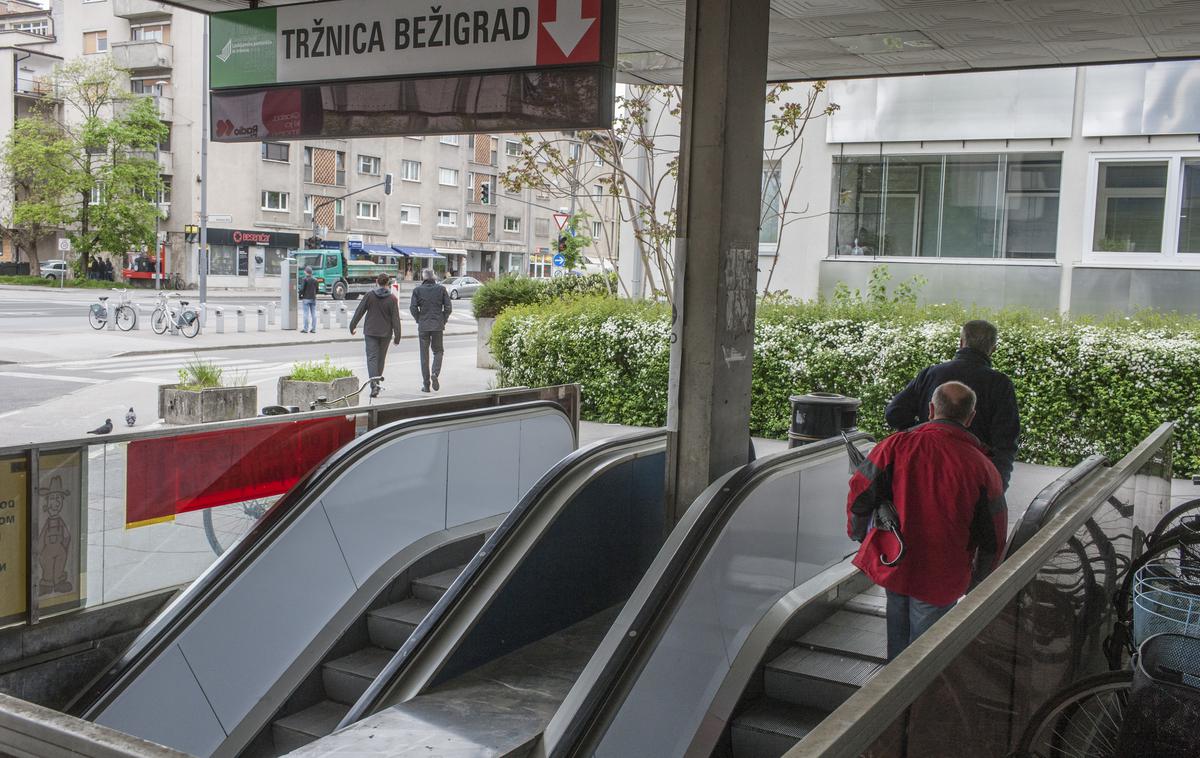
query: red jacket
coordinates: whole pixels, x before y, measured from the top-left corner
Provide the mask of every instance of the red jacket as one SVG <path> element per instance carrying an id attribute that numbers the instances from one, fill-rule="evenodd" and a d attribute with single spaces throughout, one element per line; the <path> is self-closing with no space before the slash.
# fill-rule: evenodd
<path id="1" fill-rule="evenodd" d="M 891 568 L 880 563 L 881 555 L 893 560 L 900 548 L 893 532 L 869 529 L 853 562 L 877 584 L 888 590 L 939 606 L 952 604 L 999 563 L 1007 536 L 1007 510 L 1000 476 L 977 438 L 955 421 L 936 420 L 890 436 L 877 445 L 851 478 L 847 505 L 848 533 L 853 538 L 861 538 L 870 515 L 881 500 L 893 501 L 907 550 L 901 560 Z"/>

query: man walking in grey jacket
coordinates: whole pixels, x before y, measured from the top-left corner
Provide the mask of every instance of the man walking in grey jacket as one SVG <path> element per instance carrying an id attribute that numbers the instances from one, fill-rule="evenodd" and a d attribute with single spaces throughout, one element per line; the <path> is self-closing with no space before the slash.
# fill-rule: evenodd
<path id="1" fill-rule="evenodd" d="M 349 331 L 353 335 L 359 322 L 365 315 L 364 336 L 368 374 L 373 379 L 370 396 L 375 399 L 381 393 L 378 378 L 382 378 L 389 339 L 398 346 L 401 338 L 401 323 L 397 303 L 388 286 L 390 279 L 389 274 L 380 274 L 377 278 L 377 287 L 361 297 L 349 326 Z"/>
<path id="2" fill-rule="evenodd" d="M 440 390 L 439 377 L 443 359 L 443 332 L 452 310 L 451 300 L 445 287 L 436 282 L 435 273 L 432 269 L 427 268 L 422 270 L 422 283 L 413 290 L 410 305 L 410 311 L 418 327 L 422 377 L 423 381 L 421 391 Z M 429 363 L 429 352 L 432 347 L 433 354 L 432 372 Z"/>

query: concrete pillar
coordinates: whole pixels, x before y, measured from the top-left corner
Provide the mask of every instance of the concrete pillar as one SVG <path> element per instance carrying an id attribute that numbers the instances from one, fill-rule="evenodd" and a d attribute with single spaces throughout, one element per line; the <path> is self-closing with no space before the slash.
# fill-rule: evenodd
<path id="1" fill-rule="evenodd" d="M 751 375 L 761 181 L 770 0 L 688 0 L 685 42 L 682 145 L 678 214 L 680 226 L 675 255 L 675 303 L 668 410 L 667 491 L 668 526 L 672 526 L 709 483 L 748 460 Z"/>

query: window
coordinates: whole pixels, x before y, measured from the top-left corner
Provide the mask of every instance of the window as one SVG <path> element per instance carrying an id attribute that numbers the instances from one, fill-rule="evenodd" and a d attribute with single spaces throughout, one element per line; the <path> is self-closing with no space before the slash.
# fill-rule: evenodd
<path id="1" fill-rule="evenodd" d="M 379 203 L 370 201 L 356 201 L 356 217 L 360 219 L 371 220 L 379 220 Z"/>
<path id="2" fill-rule="evenodd" d="M 305 194 L 303 198 L 303 215 L 310 216 L 313 214 L 314 200 L 313 196 L 309 194 Z"/>
<path id="3" fill-rule="evenodd" d="M 149 77 L 151 78 L 131 79 L 130 84 L 130 91 L 134 94 L 153 96 L 162 96 L 168 92 L 166 88 L 170 86 L 170 80 L 163 77 Z"/>
<path id="4" fill-rule="evenodd" d="M 568 153 L 571 160 L 575 161 L 579 160 L 581 153 L 581 143 L 573 142 L 570 143 Z"/>
<path id="5" fill-rule="evenodd" d="M 158 150 L 165 152 L 170 152 L 171 148 L 171 139 L 172 131 L 171 124 L 164 122 L 161 123 L 164 128 L 163 136 L 161 140 L 158 144 Z"/>
<path id="6" fill-rule="evenodd" d="M 287 143 L 279 143 L 263 142 L 261 156 L 263 160 L 285 162 L 289 162 L 290 145 Z"/>
<path id="7" fill-rule="evenodd" d="M 304 182 L 313 182 L 313 159 L 314 149 L 310 147 L 305 147 L 303 152 L 304 170 Z"/>
<path id="8" fill-rule="evenodd" d="M 289 193 L 285 192 L 268 191 L 264 190 L 261 194 L 261 206 L 262 210 L 282 212 L 288 211 L 288 205 Z"/>
<path id="9" fill-rule="evenodd" d="M 503 220 L 503 231 L 510 233 L 519 233 L 521 229 L 521 218 L 505 216 Z"/>
<path id="10" fill-rule="evenodd" d="M 12 30 L 22 31 L 43 36 L 48 36 L 49 28 L 48 20 L 42 19 L 40 20 L 21 22 L 14 22 L 11 26 Z"/>
<path id="11" fill-rule="evenodd" d="M 420 182 L 421 168 L 421 162 L 406 159 L 401 161 L 401 179 L 408 181 Z"/>
<path id="12" fill-rule="evenodd" d="M 420 207 L 413 205 L 400 205 L 400 222 L 403 224 L 420 224 Z"/>
<path id="13" fill-rule="evenodd" d="M 98 184 L 89 190 L 88 196 L 89 196 L 88 202 L 92 205 L 99 205 L 104 203 L 103 189 L 102 186 Z"/>
<path id="14" fill-rule="evenodd" d="M 602 222 L 598 221 L 592 221 L 592 235 L 593 239 L 599 239 L 602 235 L 603 231 Z"/>
<path id="15" fill-rule="evenodd" d="M 438 212 L 438 220 L 437 225 L 440 227 L 458 227 L 457 215 L 457 211 L 440 209 Z"/>
<path id="16" fill-rule="evenodd" d="M 171 24 L 168 22 L 158 22 L 154 23 L 146 24 L 135 26 L 131 26 L 131 39 L 135 41 L 152 41 L 166 43 L 170 42 L 170 32 Z"/>
<path id="17" fill-rule="evenodd" d="M 539 237 L 545 237 L 549 236 L 549 220 L 544 218 L 535 219 L 535 235 Z"/>
<path id="18" fill-rule="evenodd" d="M 593 194 L 597 197 L 603 197 L 605 194 L 605 188 L 603 184 L 593 184 Z"/>
<path id="19" fill-rule="evenodd" d="M 360 174 L 379 176 L 381 169 L 381 158 L 367 155 L 358 155 L 358 170 Z"/>
<path id="20" fill-rule="evenodd" d="M 1061 169 L 1061 154 L 1013 153 L 897 156 L 857 156 L 834 159 L 834 205 L 830 227 L 832 255 L 1018 259 L 1053 259 L 1056 253 Z M 778 241 L 778 232 L 764 221 L 761 237 Z M 764 172 L 764 199 L 778 179 Z M 778 223 L 778 207 L 773 209 Z"/>
<path id="21" fill-rule="evenodd" d="M 764 165 L 761 191 L 762 195 L 760 214 L 760 227 L 759 240 L 760 244 L 777 244 L 780 238 L 781 226 L 782 198 L 781 194 L 780 171 L 778 164 L 772 162 Z"/>
<path id="22" fill-rule="evenodd" d="M 169 205 L 171 202 L 171 177 L 167 176 L 163 176 L 161 179 L 162 184 L 158 192 L 157 202 L 161 205 Z"/>
<path id="23" fill-rule="evenodd" d="M 334 183 L 338 186 L 346 186 L 346 153 L 343 151 L 337 151 L 335 157 L 336 174 Z"/>
<path id="24" fill-rule="evenodd" d="M 459 171 L 456 169 L 444 168 L 439 168 L 439 184 L 445 186 L 457 186 L 459 182 Z"/>
<path id="25" fill-rule="evenodd" d="M 505 140 L 505 152 L 507 156 L 518 157 L 522 154 L 522 146 L 519 141 L 509 140 Z"/>
<path id="26" fill-rule="evenodd" d="M 1164 161 L 1101 162 L 1098 167 L 1093 244 L 1093 250 L 1103 252 L 1160 253 L 1164 250 L 1162 243 L 1168 181 L 1169 163 Z"/>
<path id="27" fill-rule="evenodd" d="M 456 145 L 456 146 L 460 144 L 460 137 L 457 135 L 444 135 L 439 139 L 442 144 L 452 145 Z"/>
<path id="28" fill-rule="evenodd" d="M 107 31 L 101 30 L 99 31 L 84 32 L 83 37 L 83 50 L 85 54 L 103 53 L 108 51 L 108 42 Z"/>
<path id="29" fill-rule="evenodd" d="M 601 151 L 595 147 L 593 150 L 594 155 L 593 164 L 598 167 L 606 166 L 606 162 Z"/>

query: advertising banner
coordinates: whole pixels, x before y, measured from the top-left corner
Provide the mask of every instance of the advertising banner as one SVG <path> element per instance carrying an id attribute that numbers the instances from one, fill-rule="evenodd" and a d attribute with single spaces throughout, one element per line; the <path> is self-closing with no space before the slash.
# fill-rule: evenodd
<path id="1" fill-rule="evenodd" d="M 28 578 L 27 570 L 28 530 L 28 480 L 26 456 L 22 455 L 0 458 L 0 625 L 23 619 L 27 611 Z"/>
<path id="2" fill-rule="evenodd" d="M 82 551 L 86 544 L 85 501 L 83 494 L 83 454 L 81 449 L 63 452 L 41 453 L 38 459 L 38 484 L 34 509 L 38 527 L 33 546 L 37 601 L 40 616 L 79 607 L 84 599 L 83 568 L 86 564 Z"/>

